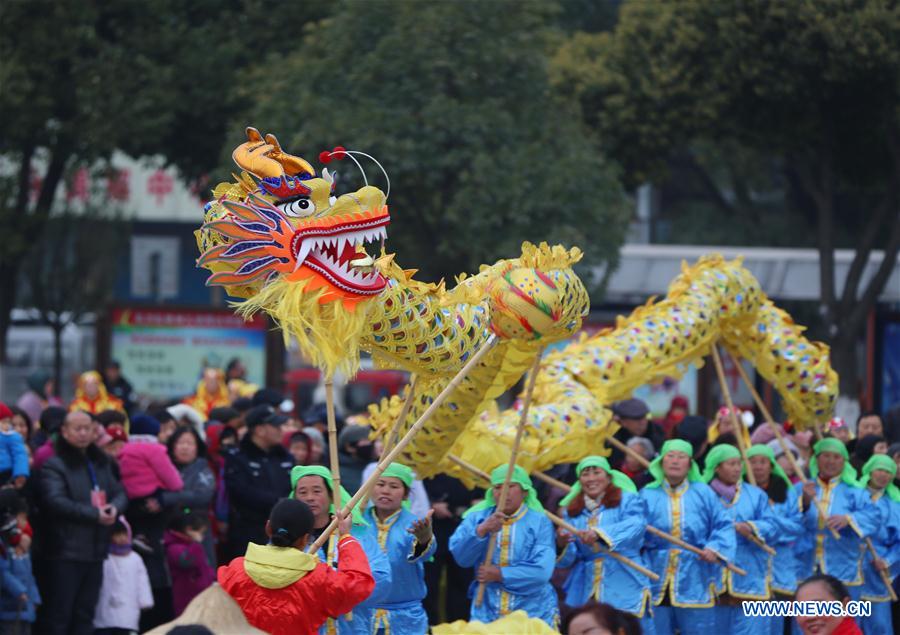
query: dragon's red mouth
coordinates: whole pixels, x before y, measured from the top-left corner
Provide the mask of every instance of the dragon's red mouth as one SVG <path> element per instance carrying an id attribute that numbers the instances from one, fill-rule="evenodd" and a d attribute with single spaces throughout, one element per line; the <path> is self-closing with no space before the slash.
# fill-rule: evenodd
<path id="1" fill-rule="evenodd" d="M 390 219 L 386 206 L 377 211 L 328 217 L 302 227 L 295 232 L 291 240 L 291 250 L 296 260 L 296 268 L 307 267 L 322 276 L 339 289 L 358 295 L 377 295 L 386 285 L 386 280 L 372 265 L 372 258 L 357 249 L 366 243 L 384 239 Z"/>

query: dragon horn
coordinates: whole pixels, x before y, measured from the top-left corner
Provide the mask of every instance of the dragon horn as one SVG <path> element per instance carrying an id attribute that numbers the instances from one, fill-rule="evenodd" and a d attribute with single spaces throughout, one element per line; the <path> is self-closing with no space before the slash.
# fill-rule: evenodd
<path id="1" fill-rule="evenodd" d="M 274 134 L 269 133 L 265 135 L 265 141 L 274 147 L 274 151 L 278 153 L 282 153 L 283 151 L 277 139 Z"/>
<path id="2" fill-rule="evenodd" d="M 263 137 L 259 131 L 254 127 L 248 126 L 245 131 L 248 141 L 252 143 L 258 143 L 263 141 Z"/>

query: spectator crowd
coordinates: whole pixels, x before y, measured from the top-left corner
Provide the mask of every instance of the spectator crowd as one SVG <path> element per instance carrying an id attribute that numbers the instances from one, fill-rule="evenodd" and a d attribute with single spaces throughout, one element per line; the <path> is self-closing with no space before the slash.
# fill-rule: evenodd
<path id="1" fill-rule="evenodd" d="M 665 417 L 653 422 L 644 403 L 634 398 L 613 405 L 621 449 L 601 449 L 577 465 L 557 465 L 547 475 L 574 486 L 570 491 L 538 481 L 517 467 L 505 509 L 497 507 L 506 465 L 495 470 L 486 489 L 469 489 L 447 474 L 420 481 L 407 467 L 393 463 L 379 480 L 370 502 L 319 555 L 332 565 L 338 552 L 348 568 L 357 557 L 342 538 L 355 537 L 368 563 L 357 585 L 370 599 L 337 620 L 337 632 L 425 632 L 430 624 L 473 619 L 489 621 L 518 608 L 568 632 L 593 624 L 610 632 L 718 632 L 726 619 L 731 632 L 741 632 L 740 619 L 726 613 L 742 598 L 791 598 L 811 575 L 824 573 L 823 592 L 881 603 L 880 622 L 866 627 L 867 635 L 898 621 L 896 602 L 885 601 L 863 574 L 876 577 L 881 563 L 865 555 L 860 536 L 875 537 L 888 552 L 878 554 L 890 571 L 900 560 L 900 501 L 869 495 L 883 471 L 891 474 L 879 491 L 900 485 L 900 413 L 864 412 L 853 427 L 834 418 L 821 436 L 780 423 L 781 441 L 768 424 L 721 409 L 710 419 L 690 413 L 687 399 L 676 397 Z M 333 516 L 325 406 L 319 403 L 299 417 L 278 390 L 248 386 L 236 372 L 205 369 L 195 394 L 180 402 L 139 409 L 132 387 L 114 362 L 103 374 L 90 370 L 79 377 L 75 398 L 67 405 L 54 395 L 53 380 L 36 372 L 15 405 L 0 404 L 0 633 L 141 633 L 174 620 L 217 579 L 217 568 L 241 559 L 249 577 L 224 567 L 218 580 L 249 597 L 264 577 L 246 564 L 272 555 L 251 545 L 290 548 L 316 539 Z M 382 449 L 361 418 L 339 420 L 338 453 L 343 494 L 352 495 L 373 471 Z M 670 559 L 675 551 L 644 533 L 649 523 L 694 540 L 704 553 L 695 558 Z M 610 560 L 602 574 L 596 564 L 603 548 L 620 550 L 662 576 L 657 584 Z M 483 565 L 489 533 L 501 535 L 514 523 L 517 527 L 495 565 Z M 789 573 L 770 570 L 773 561 L 741 553 L 755 539 L 773 548 Z M 858 533 L 854 555 L 825 535 L 828 530 Z M 730 562 L 750 570 L 746 577 L 730 578 L 712 565 Z M 816 519 L 819 499 L 850 520 Z M 684 489 L 684 519 L 673 519 L 670 501 Z M 480 582 L 488 587 L 485 603 L 476 608 L 472 597 Z M 561 515 L 571 526 L 554 529 L 545 511 Z M 750 465 L 758 487 L 746 485 L 746 466 Z M 775 634 L 790 626 L 783 619 L 769 629 Z M 748 449 L 749 464 L 743 464 L 737 445 Z M 515 569 L 518 560 L 531 562 L 532 568 Z"/>

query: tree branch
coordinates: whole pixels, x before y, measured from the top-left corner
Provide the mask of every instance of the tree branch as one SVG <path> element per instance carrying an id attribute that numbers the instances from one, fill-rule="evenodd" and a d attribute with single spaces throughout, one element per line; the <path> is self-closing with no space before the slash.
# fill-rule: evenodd
<path id="1" fill-rule="evenodd" d="M 884 251 L 884 257 L 877 271 L 867 285 L 862 297 L 855 303 L 844 323 L 847 329 L 852 329 L 854 333 L 861 326 L 867 315 L 869 310 L 877 300 L 887 281 L 890 277 L 896 264 L 897 258 L 900 251 L 900 212 L 897 212 L 892 226 L 892 230 L 887 244 Z"/>
<path id="2" fill-rule="evenodd" d="M 897 199 L 900 188 L 900 136 L 896 130 L 892 130 L 889 135 L 889 147 L 894 160 L 894 167 L 886 194 L 877 208 L 873 217 L 868 223 L 860 240 L 853 260 L 847 274 L 840 304 L 841 314 L 850 313 L 857 301 L 859 283 L 868 263 L 869 257 L 881 233 L 884 222 L 890 211 L 897 208 Z"/>
<path id="3" fill-rule="evenodd" d="M 59 184 L 62 180 L 70 154 L 69 147 L 65 140 L 59 139 L 51 152 L 51 157 L 34 210 L 33 214 L 27 215 L 28 223 L 23 233 L 26 243 L 32 243 L 40 236 L 53 204 Z"/>
<path id="4" fill-rule="evenodd" d="M 834 203 L 832 162 L 830 152 L 826 150 L 820 154 L 821 165 L 818 180 L 813 174 L 812 168 L 804 161 L 798 161 L 796 169 L 802 185 L 814 202 L 817 213 L 817 241 L 820 263 L 819 269 L 820 285 L 820 292 L 826 325 L 830 337 L 837 335 L 835 318 L 836 314 L 834 237 L 833 207 Z"/>
<path id="5" fill-rule="evenodd" d="M 874 214 L 867 225 L 857 246 L 854 257 L 845 280 L 840 305 L 842 313 L 850 310 L 857 300 L 859 283 L 868 263 L 869 257 L 878 238 L 882 235 L 881 231 L 889 210 L 896 207 L 897 179 L 892 179 L 887 193 L 876 209 Z"/>
<path id="6" fill-rule="evenodd" d="M 694 155 L 688 151 L 680 154 L 679 159 L 683 162 L 685 167 L 698 178 L 702 192 L 706 194 L 714 204 L 725 212 L 730 215 L 734 215 L 736 211 L 734 206 L 725 198 L 718 186 L 703 166 L 698 163 Z"/>
<path id="7" fill-rule="evenodd" d="M 34 144 L 29 143 L 23 148 L 21 162 L 19 169 L 15 208 L 14 207 L 13 214 L 26 215 L 30 188 L 31 162 L 35 149 Z"/>

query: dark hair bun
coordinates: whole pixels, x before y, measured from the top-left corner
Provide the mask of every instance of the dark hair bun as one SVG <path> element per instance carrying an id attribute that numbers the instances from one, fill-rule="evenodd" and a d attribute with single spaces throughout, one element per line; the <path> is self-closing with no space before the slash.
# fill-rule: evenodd
<path id="1" fill-rule="evenodd" d="M 289 547 L 302 537 L 309 533 L 312 528 L 314 517 L 308 506 L 301 501 L 290 498 L 283 498 L 273 508 L 270 514 L 269 521 L 272 533 L 271 541 L 274 546 L 283 547 Z"/>

